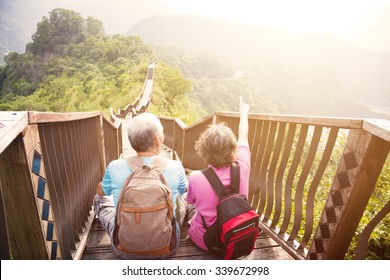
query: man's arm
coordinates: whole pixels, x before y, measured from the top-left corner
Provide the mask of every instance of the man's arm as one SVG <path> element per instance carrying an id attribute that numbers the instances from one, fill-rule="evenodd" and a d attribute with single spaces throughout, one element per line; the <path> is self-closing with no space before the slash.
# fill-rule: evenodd
<path id="1" fill-rule="evenodd" d="M 104 191 L 103 192 L 102 184 L 103 183 L 99 182 L 96 188 L 96 193 L 101 196 L 105 196 L 106 195 Z"/>

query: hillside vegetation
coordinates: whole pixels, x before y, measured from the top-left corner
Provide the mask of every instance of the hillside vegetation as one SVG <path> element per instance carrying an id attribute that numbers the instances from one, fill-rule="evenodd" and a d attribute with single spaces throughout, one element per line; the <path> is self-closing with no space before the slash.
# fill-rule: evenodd
<path id="1" fill-rule="evenodd" d="M 4 59 L 6 64 L 0 68 L 0 110 L 30 110 L 63 112 L 76 111 L 88 111 L 101 110 L 107 113 L 110 107 L 117 109 L 125 107 L 128 103 L 132 103 L 140 93 L 146 76 L 148 62 L 156 56 L 153 49 L 143 43 L 139 37 L 117 35 L 109 36 L 104 33 L 102 23 L 97 19 L 90 17 L 83 19 L 80 14 L 70 10 L 60 9 L 55 9 L 37 25 L 37 29 L 32 38 L 32 42 L 26 46 L 26 52 L 22 54 L 11 52 Z M 183 77 L 178 70 L 160 62 L 156 73 L 154 87 L 154 98 L 151 111 L 174 117 L 180 117 L 189 122 L 194 121 L 201 116 L 202 111 L 190 108 L 196 106 L 188 101 L 187 94 L 191 89 L 191 83 Z"/>

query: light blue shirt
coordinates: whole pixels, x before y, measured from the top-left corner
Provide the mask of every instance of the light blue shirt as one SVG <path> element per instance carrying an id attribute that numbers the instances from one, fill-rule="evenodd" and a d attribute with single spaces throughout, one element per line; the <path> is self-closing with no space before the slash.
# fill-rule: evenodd
<path id="1" fill-rule="evenodd" d="M 118 159 L 113 161 L 107 166 L 102 182 L 102 186 L 103 190 L 106 195 L 112 195 L 115 207 L 115 209 L 118 201 L 118 197 L 122 188 L 126 178 L 130 175 L 132 171 L 125 159 Z M 183 194 L 186 190 L 187 184 L 187 180 L 184 169 L 180 162 L 172 160 L 170 160 L 167 166 L 163 172 L 163 174 L 171 190 L 172 198 L 174 209 L 176 209 L 176 201 L 177 195 Z M 155 156 L 150 157 L 142 157 L 142 161 L 147 165 L 151 163 Z"/>

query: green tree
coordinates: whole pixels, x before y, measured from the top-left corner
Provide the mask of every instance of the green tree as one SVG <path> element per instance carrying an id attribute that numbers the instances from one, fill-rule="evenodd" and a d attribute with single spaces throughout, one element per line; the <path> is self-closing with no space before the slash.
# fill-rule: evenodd
<path id="1" fill-rule="evenodd" d="M 102 22 L 92 17 L 88 17 L 86 21 L 85 22 L 85 33 L 86 37 L 103 37 L 104 35 L 104 27 Z"/>
<path id="2" fill-rule="evenodd" d="M 80 14 L 74 11 L 58 8 L 49 13 L 49 18 L 43 16 L 43 20 L 37 25 L 37 31 L 32 35 L 33 42 L 28 46 L 28 50 L 35 54 L 43 55 L 49 53 L 60 51 L 62 45 L 73 43 L 79 43 L 85 39 L 84 26 L 84 21 Z"/>
<path id="3" fill-rule="evenodd" d="M 177 69 L 172 70 L 172 69 L 165 65 L 161 65 L 158 67 L 163 68 L 157 72 L 155 78 L 156 84 L 161 88 L 160 105 L 165 112 L 172 115 L 174 110 L 175 105 L 180 98 L 184 98 L 182 97 L 191 90 L 191 83 L 183 77 Z"/>

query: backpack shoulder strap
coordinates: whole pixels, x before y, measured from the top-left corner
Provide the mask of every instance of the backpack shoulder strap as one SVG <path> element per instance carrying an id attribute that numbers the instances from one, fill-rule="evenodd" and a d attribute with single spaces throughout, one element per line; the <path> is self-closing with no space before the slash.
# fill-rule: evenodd
<path id="1" fill-rule="evenodd" d="M 158 156 L 154 158 L 153 162 L 149 165 L 150 167 L 150 169 L 157 170 L 161 172 L 163 172 L 165 168 L 166 168 L 169 163 L 169 160 L 163 157 Z"/>
<path id="2" fill-rule="evenodd" d="M 141 169 L 144 164 L 141 158 L 142 157 L 137 156 L 133 156 L 125 159 L 127 163 L 132 171 L 133 172 L 137 170 Z"/>
<path id="3" fill-rule="evenodd" d="M 230 171 L 230 179 L 231 177 L 230 188 L 231 192 L 235 193 L 239 193 L 240 183 L 240 169 L 239 165 L 235 162 L 231 164 Z"/>
<path id="4" fill-rule="evenodd" d="M 148 165 L 150 169 L 158 170 L 158 171 L 162 172 L 166 167 L 169 163 L 169 160 L 158 156 L 154 158 L 152 163 Z M 129 157 L 125 159 L 127 163 L 132 170 L 133 172 L 140 169 L 145 165 L 140 156 L 132 156 L 134 157 Z"/>
<path id="5" fill-rule="evenodd" d="M 223 185 L 221 181 L 215 172 L 211 167 L 208 168 L 201 171 L 208 181 L 219 198 L 220 199 L 227 191 L 227 190 Z M 230 187 L 229 185 L 230 192 L 237 193 L 239 192 L 240 180 L 240 169 L 237 163 L 233 163 L 230 167 Z"/>
<path id="6" fill-rule="evenodd" d="M 213 189 L 217 195 L 219 199 L 226 193 L 226 190 L 219 178 L 215 172 L 211 167 L 208 168 L 201 171 L 206 178 L 209 182 Z"/>

